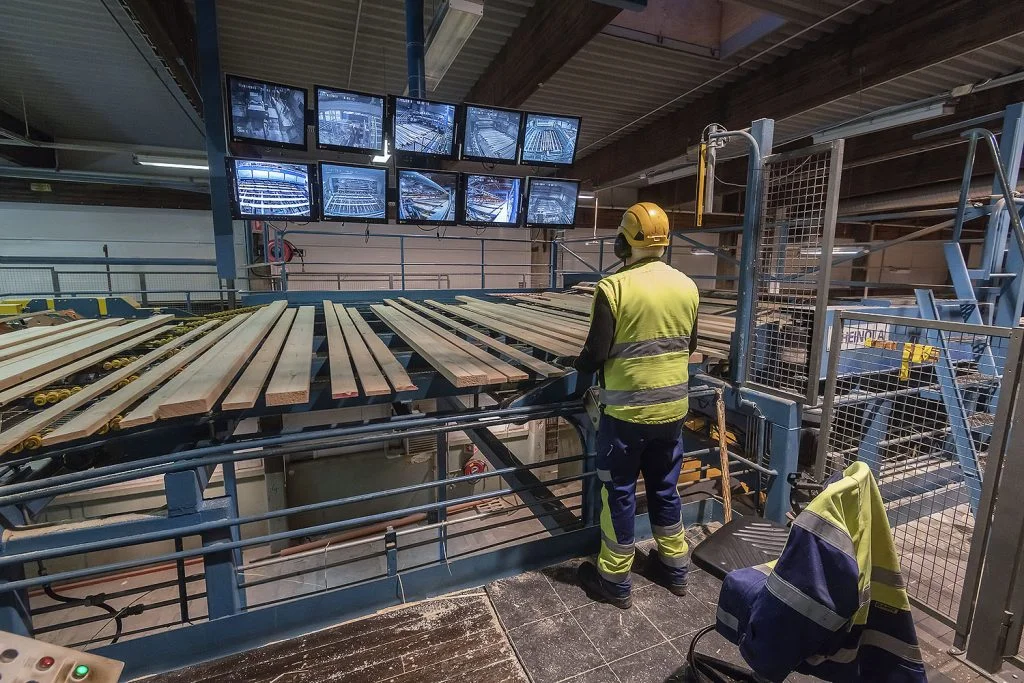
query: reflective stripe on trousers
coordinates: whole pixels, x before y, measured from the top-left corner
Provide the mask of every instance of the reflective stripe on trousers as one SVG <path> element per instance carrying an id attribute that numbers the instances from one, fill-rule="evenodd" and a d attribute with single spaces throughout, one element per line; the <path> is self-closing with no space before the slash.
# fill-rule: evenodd
<path id="1" fill-rule="evenodd" d="M 652 525 L 652 532 L 658 548 L 659 559 L 668 567 L 675 569 L 685 569 L 689 567 L 688 546 L 686 541 L 684 527 L 681 519 L 677 523 L 667 527 Z"/>
<path id="2" fill-rule="evenodd" d="M 615 583 L 623 583 L 628 582 L 635 552 L 634 544 L 618 544 L 609 506 L 607 488 L 602 485 L 601 490 L 602 505 L 600 514 L 601 544 L 597 562 L 598 573 L 606 580 Z"/>

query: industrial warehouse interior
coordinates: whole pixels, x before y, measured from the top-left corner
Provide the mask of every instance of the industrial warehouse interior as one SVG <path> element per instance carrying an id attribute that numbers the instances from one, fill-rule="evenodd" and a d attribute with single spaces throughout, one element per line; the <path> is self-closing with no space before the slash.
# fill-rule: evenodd
<path id="1" fill-rule="evenodd" d="M 1024 488 L 1024 424 L 1024 7 L 1010 0 L 3 0 L 0 20 L 0 682 L 541 683 L 1018 681 L 1024 674 Z"/>

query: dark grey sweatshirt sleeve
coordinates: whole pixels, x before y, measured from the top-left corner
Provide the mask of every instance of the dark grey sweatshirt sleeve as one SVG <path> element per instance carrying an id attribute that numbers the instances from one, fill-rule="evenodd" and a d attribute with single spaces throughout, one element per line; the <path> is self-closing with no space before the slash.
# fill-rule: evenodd
<path id="1" fill-rule="evenodd" d="M 615 330 L 615 320 L 605 295 L 599 290 L 595 295 L 595 300 L 592 318 L 587 339 L 583 348 L 574 365 L 575 369 L 580 373 L 589 374 L 598 371 L 609 357 L 614 340 Z"/>

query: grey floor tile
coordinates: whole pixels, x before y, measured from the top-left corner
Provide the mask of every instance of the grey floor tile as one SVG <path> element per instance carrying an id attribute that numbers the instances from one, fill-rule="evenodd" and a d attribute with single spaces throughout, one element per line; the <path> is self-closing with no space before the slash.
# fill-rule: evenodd
<path id="1" fill-rule="evenodd" d="M 656 589 L 637 592 L 633 597 L 634 609 L 640 609 L 657 627 L 666 637 L 673 638 L 691 633 L 714 622 L 714 617 L 704 604 L 689 594 L 684 597 L 675 596 L 666 589 L 659 587 Z"/>
<path id="2" fill-rule="evenodd" d="M 555 592 L 570 610 L 591 603 L 591 599 L 579 583 L 576 574 L 578 566 L 582 563 L 584 559 L 574 559 L 540 570 L 548 579 Z"/>
<path id="3" fill-rule="evenodd" d="M 647 649 L 610 664 L 612 669 L 622 683 L 664 683 L 668 681 L 682 681 L 682 670 L 684 670 L 684 659 L 669 642 L 665 642 L 652 648 Z"/>
<path id="4" fill-rule="evenodd" d="M 619 683 L 619 679 L 606 664 L 596 669 L 583 673 L 561 682 L 562 683 Z"/>
<path id="5" fill-rule="evenodd" d="M 488 584 L 486 588 L 487 593 L 504 627 L 511 630 L 528 623 L 565 611 L 563 604 L 544 575 L 538 572 L 527 572 L 522 574 Z"/>
<path id="6" fill-rule="evenodd" d="M 605 659 L 609 661 L 628 656 L 665 640 L 656 627 L 637 609 L 623 610 L 608 604 L 595 602 L 575 610 L 573 614 Z"/>
<path id="7" fill-rule="evenodd" d="M 718 599 L 721 589 L 721 582 L 706 572 L 699 570 L 691 569 L 688 575 L 688 596 L 694 598 L 702 603 L 713 615 L 717 610 Z"/>
<path id="8" fill-rule="evenodd" d="M 570 614 L 566 613 L 551 617 L 511 630 L 508 634 L 515 647 L 521 662 L 535 683 L 554 683 L 600 666 L 605 662 Z"/>

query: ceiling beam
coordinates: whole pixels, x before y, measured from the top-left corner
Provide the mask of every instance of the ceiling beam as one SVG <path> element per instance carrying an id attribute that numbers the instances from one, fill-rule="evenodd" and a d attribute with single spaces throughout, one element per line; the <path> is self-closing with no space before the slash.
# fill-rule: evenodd
<path id="1" fill-rule="evenodd" d="M 122 5 L 150 43 L 154 52 L 166 66 L 172 77 L 197 113 L 202 116 L 202 101 L 196 85 L 198 78 L 196 43 L 194 22 L 184 0 L 120 0 Z"/>
<path id="2" fill-rule="evenodd" d="M 803 25 L 808 26 L 813 24 L 820 20 L 821 16 L 817 14 L 796 8 L 786 6 L 782 3 L 775 0 L 732 0 L 732 4 L 736 4 L 766 12 L 797 23 Z"/>
<path id="3" fill-rule="evenodd" d="M 29 146 L 6 146 L 0 146 L 0 157 L 11 161 L 20 166 L 54 169 L 57 165 L 56 154 L 55 150 Z M 41 142 L 53 142 L 53 137 L 42 131 L 31 126 L 26 126 L 25 122 L 18 118 L 0 110 L 0 138 L 8 138 Z"/>
<path id="4" fill-rule="evenodd" d="M 552 76 L 622 11 L 619 7 L 593 3 L 589 0 L 541 0 L 532 7 L 464 99 L 468 103 L 515 108 L 523 104 L 546 80 Z"/>
<path id="5" fill-rule="evenodd" d="M 956 131 L 914 140 L 913 136 L 953 123 L 967 120 L 994 113 L 1001 114 L 1007 106 L 1020 102 L 1024 97 L 1019 82 L 968 94 L 956 99 L 956 113 L 938 119 L 912 124 L 846 139 L 844 154 L 844 173 L 852 167 L 874 165 L 871 173 L 885 177 L 889 163 L 908 156 L 925 153 L 939 146 L 951 146 L 960 157 L 953 166 L 945 170 L 961 173 L 966 154 L 965 142 Z M 640 189 L 639 199 L 672 206 L 693 201 L 695 197 L 696 178 L 690 177 Z M 722 161 L 716 169 L 716 176 L 726 183 L 745 183 L 747 157 Z M 777 148 L 776 152 L 786 152 L 811 145 L 813 141 L 811 137 L 804 137 Z M 1003 123 L 998 119 L 980 125 L 990 130 L 998 131 Z M 726 192 L 743 189 L 722 185 L 719 192 Z M 988 153 L 979 147 L 979 161 Z M 932 160 L 951 159 L 948 155 Z"/>
<path id="6" fill-rule="evenodd" d="M 756 118 L 784 119 L 1014 35 L 1024 31 L 1024 12 L 1003 0 L 906 0 L 886 5 L 829 35 L 773 62 L 729 85 L 709 94 L 578 160 L 569 174 L 597 186 L 640 173 L 646 169 L 681 156 L 697 144 L 704 126 L 715 121 L 729 128 L 743 128 Z"/>
<path id="7" fill-rule="evenodd" d="M 143 208 L 172 209 L 210 210 L 210 194 L 175 189 L 82 182 L 50 181 L 38 181 L 15 178 L 0 178 L 0 202 L 10 202 Z"/>

